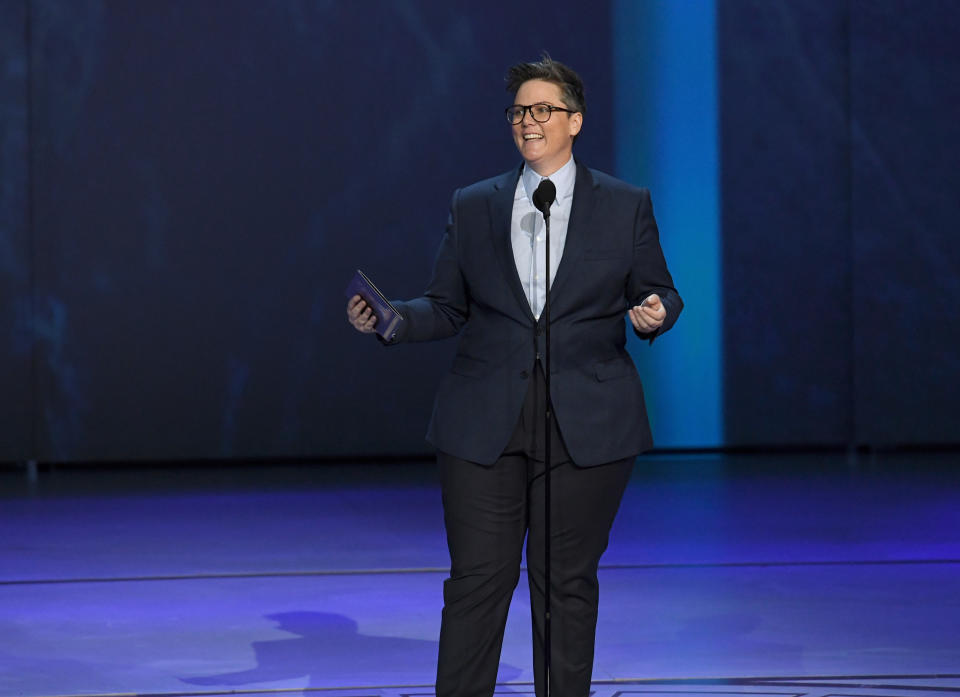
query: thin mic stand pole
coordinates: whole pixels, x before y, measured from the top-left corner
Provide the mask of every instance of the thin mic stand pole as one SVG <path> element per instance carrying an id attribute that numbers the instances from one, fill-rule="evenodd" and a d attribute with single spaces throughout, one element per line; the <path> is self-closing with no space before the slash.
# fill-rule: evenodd
<path id="1" fill-rule="evenodd" d="M 546 279 L 545 302 L 543 312 L 543 320 L 545 324 L 544 368 L 545 376 L 545 430 L 544 457 L 545 461 L 544 486 L 544 503 L 545 511 L 544 530 L 545 538 L 544 561 L 545 565 L 544 578 L 545 589 L 544 610 L 544 661 L 545 697 L 550 697 L 551 649 L 551 475 L 551 463 L 552 417 L 550 356 L 551 352 L 550 327 L 550 204 L 543 209 L 545 225 L 545 273 Z"/>
<path id="2" fill-rule="evenodd" d="M 545 225 L 545 280 L 546 284 L 544 308 L 539 320 L 545 323 L 545 342 L 542 368 L 544 372 L 545 392 L 544 422 L 545 426 L 544 441 L 544 586 L 544 677 L 545 697 L 549 697 L 551 685 L 551 546 L 551 450 L 552 422 L 550 350 L 550 207 L 556 198 L 556 187 L 549 179 L 543 179 L 532 197 L 532 203 L 543 214 Z M 535 331 L 535 346 L 538 332 Z M 540 358 L 539 349 L 536 357 Z"/>

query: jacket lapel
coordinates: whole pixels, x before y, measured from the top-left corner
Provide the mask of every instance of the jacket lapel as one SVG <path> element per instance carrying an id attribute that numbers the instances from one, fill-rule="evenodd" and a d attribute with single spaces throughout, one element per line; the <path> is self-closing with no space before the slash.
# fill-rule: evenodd
<path id="1" fill-rule="evenodd" d="M 551 284 L 551 303 L 555 303 L 567 280 L 578 266 L 587 244 L 589 225 L 595 200 L 595 183 L 587 167 L 577 163 L 577 171 L 574 192 L 563 253 L 555 278 Z"/>
<path id="2" fill-rule="evenodd" d="M 515 191 L 521 170 L 518 168 L 494 180 L 494 191 L 489 199 L 490 231 L 496 257 L 505 280 L 522 309 L 524 315 L 533 323 L 534 319 L 529 304 L 524 294 L 522 285 L 518 275 L 511 240 L 511 221 Z"/>

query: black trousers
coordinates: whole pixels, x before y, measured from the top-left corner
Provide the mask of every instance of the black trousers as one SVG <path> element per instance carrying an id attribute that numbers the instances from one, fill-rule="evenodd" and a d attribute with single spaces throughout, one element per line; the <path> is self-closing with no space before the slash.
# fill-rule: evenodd
<path id="1" fill-rule="evenodd" d="M 543 373 L 535 369 L 518 425 L 505 451 L 493 465 L 485 466 L 438 452 L 446 532 L 451 561 L 450 577 L 445 581 L 436 691 L 437 697 L 490 697 L 494 691 L 509 603 L 519 580 L 523 542 L 527 537 L 527 564 L 532 614 L 534 671 L 537 697 L 544 695 L 543 655 L 544 647 L 544 464 Z M 551 694 L 555 697 L 587 697 L 590 691 L 599 595 L 597 569 L 608 543 L 609 533 L 632 469 L 633 458 L 584 469 L 572 463 L 556 427 L 551 434 Z"/>

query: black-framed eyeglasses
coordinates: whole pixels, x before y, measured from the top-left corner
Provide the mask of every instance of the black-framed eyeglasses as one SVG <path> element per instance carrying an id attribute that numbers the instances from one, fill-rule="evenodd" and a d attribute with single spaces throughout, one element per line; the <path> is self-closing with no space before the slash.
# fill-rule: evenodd
<path id="1" fill-rule="evenodd" d="M 528 111 L 536 122 L 543 123 L 548 122 L 553 112 L 557 111 L 571 113 L 576 113 L 576 111 L 551 105 L 544 103 L 538 103 L 531 105 L 514 105 L 507 107 L 505 111 L 508 122 L 515 126 L 522 122 L 526 112 Z"/>

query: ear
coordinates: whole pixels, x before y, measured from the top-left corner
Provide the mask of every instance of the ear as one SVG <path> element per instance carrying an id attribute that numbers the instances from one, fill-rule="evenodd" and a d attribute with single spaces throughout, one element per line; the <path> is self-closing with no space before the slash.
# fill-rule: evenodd
<path id="1" fill-rule="evenodd" d="M 582 127 L 583 115 L 579 111 L 569 115 L 569 133 L 571 137 L 578 135 Z"/>

